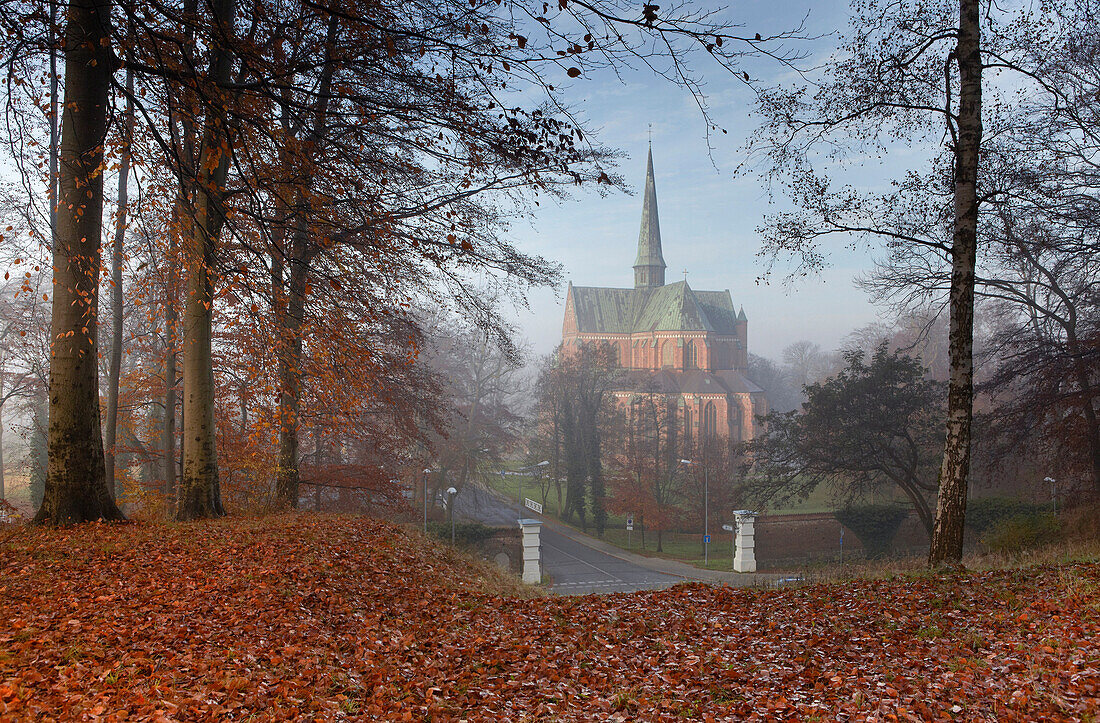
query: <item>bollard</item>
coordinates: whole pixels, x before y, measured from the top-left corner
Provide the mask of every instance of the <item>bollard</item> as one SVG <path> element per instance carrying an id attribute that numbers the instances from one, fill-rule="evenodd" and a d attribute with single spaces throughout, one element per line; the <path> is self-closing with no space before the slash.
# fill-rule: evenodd
<path id="1" fill-rule="evenodd" d="M 747 510 L 739 510 L 734 512 L 737 523 L 736 544 L 736 550 L 734 558 L 734 571 L 740 573 L 756 571 L 756 561 L 754 551 L 754 521 L 757 513 Z"/>
<path id="2" fill-rule="evenodd" d="M 542 522 L 536 519 L 525 518 L 518 521 L 522 531 L 522 546 L 523 564 L 522 581 L 527 584 L 541 584 L 541 560 L 540 529 Z"/>

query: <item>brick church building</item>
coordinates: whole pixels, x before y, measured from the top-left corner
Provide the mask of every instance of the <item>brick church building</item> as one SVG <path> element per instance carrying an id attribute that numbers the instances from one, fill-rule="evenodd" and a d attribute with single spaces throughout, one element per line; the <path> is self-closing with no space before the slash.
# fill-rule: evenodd
<path id="1" fill-rule="evenodd" d="M 729 291 L 696 291 L 685 280 L 666 284 L 651 150 L 649 155 L 633 288 L 582 287 L 568 284 L 563 329 L 563 350 L 587 343 L 609 343 L 624 371 L 621 388 L 614 393 L 621 404 L 628 405 L 641 388 L 675 398 L 687 440 L 716 436 L 738 441 L 754 437 L 757 415 L 767 413 L 764 391 L 743 376 L 747 363 L 747 318 L 743 309 L 736 311 Z"/>

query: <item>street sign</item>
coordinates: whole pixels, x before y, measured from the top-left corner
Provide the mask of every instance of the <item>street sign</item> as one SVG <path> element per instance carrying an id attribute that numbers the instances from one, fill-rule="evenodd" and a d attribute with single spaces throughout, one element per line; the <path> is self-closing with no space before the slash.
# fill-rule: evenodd
<path id="1" fill-rule="evenodd" d="M 634 519 L 632 515 L 629 515 L 626 520 L 626 527 L 627 531 L 632 531 L 634 524 Z"/>
<path id="2" fill-rule="evenodd" d="M 723 524 L 722 527 L 723 530 L 728 532 L 732 532 L 734 529 L 732 525 L 728 524 Z"/>
<path id="3" fill-rule="evenodd" d="M 705 535 L 703 539 L 703 540 L 705 544 L 709 544 L 711 540 L 710 539 L 710 535 Z"/>
<path id="4" fill-rule="evenodd" d="M 524 503 L 526 507 L 532 510 L 537 513 L 541 514 L 543 511 L 543 505 L 529 498 L 525 498 Z"/>

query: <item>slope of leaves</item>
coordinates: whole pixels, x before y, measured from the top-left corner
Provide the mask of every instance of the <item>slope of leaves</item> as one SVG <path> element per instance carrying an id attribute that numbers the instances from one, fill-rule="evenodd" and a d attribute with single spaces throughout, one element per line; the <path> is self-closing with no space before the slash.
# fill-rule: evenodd
<path id="1" fill-rule="evenodd" d="M 1100 711 L 1100 566 L 1087 564 L 1017 571 L 917 577 L 812 586 L 776 591 L 719 589 L 696 584 L 650 593 L 528 599 L 488 594 L 491 573 L 398 528 L 372 519 L 302 515 L 185 525 L 137 524 L 19 532 L 4 542 L 0 565 L 0 719 L 79 720 L 467 720 L 886 719 L 1088 720 Z"/>

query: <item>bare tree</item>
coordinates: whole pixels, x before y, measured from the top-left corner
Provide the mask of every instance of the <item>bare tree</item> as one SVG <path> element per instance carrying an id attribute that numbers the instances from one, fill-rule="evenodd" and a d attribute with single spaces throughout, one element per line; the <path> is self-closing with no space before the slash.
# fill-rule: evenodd
<path id="1" fill-rule="evenodd" d="M 795 256 L 801 271 L 819 267 L 825 261 L 816 242 L 832 235 L 861 235 L 882 241 L 892 252 L 904 254 L 916 249 L 945 268 L 949 350 L 948 400 L 936 519 L 929 552 L 929 565 L 957 563 L 961 557 L 969 473 L 973 400 L 973 349 L 974 305 L 980 218 L 991 209 L 990 158 L 982 155 L 987 142 L 1012 128 L 1015 103 L 1009 96 L 1007 74 L 1014 73 L 1015 81 L 1033 87 L 1034 45 L 1025 35 L 1045 35 L 1051 7 L 1006 10 L 972 0 L 890 3 L 873 1 L 856 4 L 850 40 L 829 62 L 819 87 L 763 92 L 761 105 L 768 119 L 758 138 L 760 150 L 767 155 L 772 179 L 790 179 L 797 211 L 773 216 L 765 229 L 767 253 Z M 886 193 L 862 192 L 850 187 L 835 188 L 813 168 L 816 151 L 828 147 L 827 155 L 834 160 L 885 152 L 893 142 L 922 143 L 931 153 L 926 171 L 912 169 Z M 982 88 L 986 72 L 1007 77 L 994 88 Z"/>

